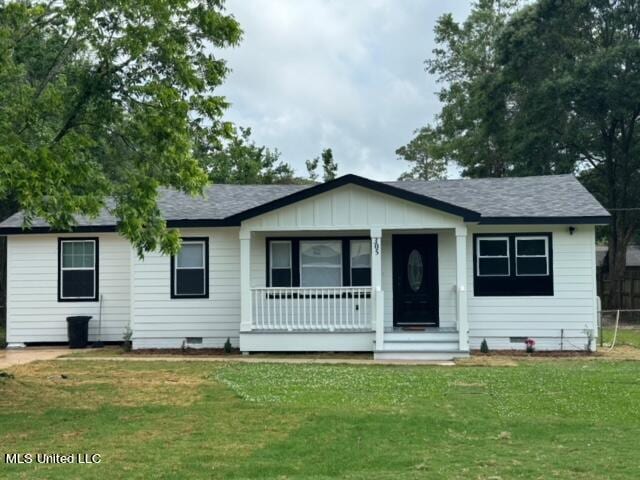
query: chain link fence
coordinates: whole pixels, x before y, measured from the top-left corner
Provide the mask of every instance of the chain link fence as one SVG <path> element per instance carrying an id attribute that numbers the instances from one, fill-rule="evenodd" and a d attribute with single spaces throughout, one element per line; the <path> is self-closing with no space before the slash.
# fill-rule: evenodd
<path id="1" fill-rule="evenodd" d="M 599 317 L 600 322 L 599 331 L 599 343 L 601 347 L 616 345 L 627 345 L 640 348 L 640 309 L 621 309 L 619 310 L 601 310 Z"/>

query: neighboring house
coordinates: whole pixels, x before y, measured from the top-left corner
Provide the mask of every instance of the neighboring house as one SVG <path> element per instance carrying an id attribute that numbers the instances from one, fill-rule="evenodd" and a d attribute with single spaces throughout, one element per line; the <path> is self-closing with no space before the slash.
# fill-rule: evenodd
<path id="1" fill-rule="evenodd" d="M 629 245 L 626 252 L 626 266 L 621 286 L 610 285 L 608 271 L 608 246 L 596 246 L 598 293 L 602 300 L 603 309 L 608 309 L 612 308 L 609 301 L 610 293 L 611 288 L 621 288 L 622 291 L 620 308 L 627 310 L 637 310 L 637 312 L 626 312 L 622 316 L 621 322 L 636 322 L 640 321 L 640 245 Z"/>
<path id="2" fill-rule="evenodd" d="M 512 178 L 434 181 L 379 182 L 350 174 L 317 186 L 266 186 L 218 185 L 210 187 L 202 199 L 163 189 L 159 202 L 169 226 L 180 228 L 184 246 L 176 258 L 150 252 L 142 260 L 116 230 L 116 221 L 106 213 L 93 220 L 82 218 L 73 233 L 53 233 L 41 222 L 24 232 L 20 213 L 0 223 L 0 234 L 8 234 L 8 343 L 66 342 L 66 315 L 92 314 L 90 336 L 96 340 L 100 297 L 102 301 L 102 341 L 120 341 L 128 325 L 133 331 L 133 348 L 221 347 L 228 338 L 244 352 L 271 351 L 373 351 L 378 359 L 440 359 L 465 356 L 486 338 L 491 349 L 522 349 L 527 336 L 536 340 L 538 349 L 585 348 L 588 332 L 597 332 L 595 225 L 609 222 L 608 212 L 570 175 Z"/>
<path id="3" fill-rule="evenodd" d="M 640 245 L 629 245 L 626 254 L 626 265 L 627 269 L 640 270 Z M 597 268 L 601 268 L 608 269 L 608 246 L 604 246 L 598 245 L 596 248 Z"/>

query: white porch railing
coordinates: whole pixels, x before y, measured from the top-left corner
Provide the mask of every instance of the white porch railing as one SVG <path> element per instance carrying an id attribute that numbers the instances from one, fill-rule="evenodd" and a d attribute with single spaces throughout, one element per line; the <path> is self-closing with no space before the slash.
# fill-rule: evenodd
<path id="1" fill-rule="evenodd" d="M 375 329 L 374 320 L 374 293 L 371 287 L 324 287 L 320 288 L 303 287 L 299 288 L 251 288 L 252 330 L 303 331 L 371 331 Z"/>

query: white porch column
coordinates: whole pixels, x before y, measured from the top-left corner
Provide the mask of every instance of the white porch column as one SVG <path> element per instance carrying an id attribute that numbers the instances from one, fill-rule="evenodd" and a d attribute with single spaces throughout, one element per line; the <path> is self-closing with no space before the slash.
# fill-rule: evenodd
<path id="1" fill-rule="evenodd" d="M 373 294 L 373 323 L 375 330 L 376 346 L 376 350 L 382 350 L 384 339 L 384 293 L 382 289 L 382 237 L 381 228 L 375 227 L 370 229 L 371 245 L 371 278 Z"/>
<path id="2" fill-rule="evenodd" d="M 467 228 L 466 227 L 456 227 L 455 231 L 456 237 L 456 301 L 457 323 L 459 335 L 459 350 L 464 351 L 469 351 L 469 333 L 467 309 Z"/>
<path id="3" fill-rule="evenodd" d="M 252 322 L 251 301 L 251 283 L 250 279 L 251 267 L 251 232 L 241 228 L 239 238 L 240 236 L 240 311 L 241 315 L 240 332 L 246 332 L 251 331 Z"/>

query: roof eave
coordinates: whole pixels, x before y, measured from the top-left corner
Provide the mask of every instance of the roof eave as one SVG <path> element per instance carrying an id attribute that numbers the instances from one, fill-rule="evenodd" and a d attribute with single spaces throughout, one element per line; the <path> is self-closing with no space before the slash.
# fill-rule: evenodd
<path id="1" fill-rule="evenodd" d="M 481 217 L 480 213 L 466 208 L 402 189 L 394 186 L 371 180 L 352 174 L 348 174 L 334 180 L 316 185 L 307 189 L 301 190 L 234 215 L 226 219 L 240 222 L 298 202 L 349 184 L 353 184 L 428 207 L 461 217 L 468 222 L 478 222 Z"/>
<path id="2" fill-rule="evenodd" d="M 515 217 L 482 217 L 478 223 L 482 225 L 532 225 L 555 224 L 576 224 L 607 225 L 611 222 L 611 216 L 563 216 L 545 217 L 523 216 Z"/>
<path id="3" fill-rule="evenodd" d="M 47 226 L 39 226 L 27 228 L 19 227 L 0 227 L 0 236 L 7 235 L 34 234 L 54 234 L 77 233 L 86 233 L 90 232 L 99 233 L 105 233 L 116 232 L 118 229 L 117 225 L 81 225 L 75 226 L 68 230 L 53 229 Z M 180 220 L 168 220 L 166 225 L 170 228 L 221 227 L 240 226 L 239 222 L 233 220 L 223 219 L 182 219 Z"/>

